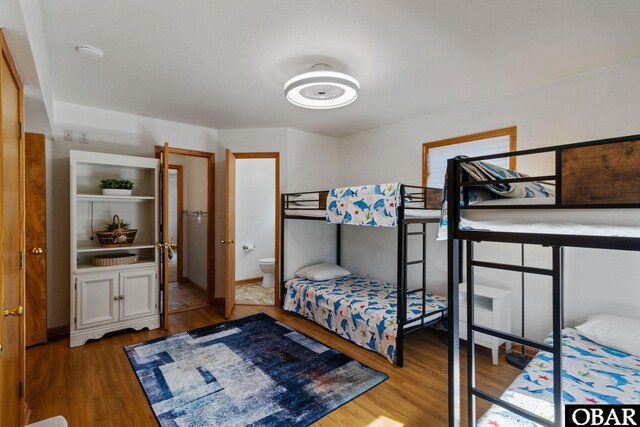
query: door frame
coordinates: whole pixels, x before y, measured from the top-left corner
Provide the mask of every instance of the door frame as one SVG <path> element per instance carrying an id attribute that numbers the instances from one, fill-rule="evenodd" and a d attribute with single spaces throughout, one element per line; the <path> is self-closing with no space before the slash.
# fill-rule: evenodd
<path id="1" fill-rule="evenodd" d="M 280 306 L 280 292 L 277 291 L 278 284 L 280 283 L 280 204 L 280 152 L 235 152 L 233 153 L 237 160 L 246 159 L 275 159 L 275 240 L 275 258 L 274 281 L 274 306 Z"/>
<path id="2" fill-rule="evenodd" d="M 184 243 L 183 233 L 183 165 L 170 164 L 168 169 L 177 171 L 176 213 L 177 231 L 177 250 L 178 248 L 177 257 L 177 280 L 180 284 L 183 280 L 183 241 Z"/>
<path id="3" fill-rule="evenodd" d="M 169 154 L 206 158 L 208 161 L 208 171 L 207 175 L 208 185 L 207 218 L 207 301 L 209 305 L 213 305 L 215 298 L 215 287 L 214 283 L 215 273 L 215 234 L 215 214 L 215 153 L 203 151 L 179 148 L 169 146 L 168 150 Z M 155 146 L 155 156 L 159 159 L 163 150 L 163 146 Z M 169 286 L 168 281 L 167 284 L 167 293 Z M 164 308 L 168 311 L 168 307 Z"/>
<path id="4" fill-rule="evenodd" d="M 25 140 L 24 115 L 24 87 L 19 75 L 2 29 L 0 27 L 0 49 L 3 60 L 5 61 L 18 88 L 18 97 L 19 119 L 21 128 L 19 132 L 19 164 L 18 166 L 20 178 L 19 202 L 18 215 L 20 219 L 20 245 L 22 257 L 25 257 L 25 211 L 24 207 L 25 199 L 25 178 L 24 155 Z M 18 401 L 19 405 L 18 409 L 21 426 L 27 423 L 28 406 L 25 397 L 25 392 L 26 388 L 25 381 L 26 374 L 25 345 L 26 334 L 25 327 L 25 316 L 19 316 L 19 323 L 18 355 L 19 361 L 19 381 L 21 382 L 23 392 Z M 19 305 L 25 307 L 25 268 L 20 269 L 18 288 L 19 300 Z M 4 308 L 4 283 L 0 282 L 0 305 Z M 4 329 L 0 337 L 4 340 Z M 3 267 L 0 264 L 0 272 Z M 0 418 L 0 423 L 4 420 Z"/>

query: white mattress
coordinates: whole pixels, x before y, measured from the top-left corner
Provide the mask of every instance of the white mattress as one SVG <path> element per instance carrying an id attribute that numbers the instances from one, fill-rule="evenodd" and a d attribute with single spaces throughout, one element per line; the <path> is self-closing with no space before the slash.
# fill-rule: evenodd
<path id="1" fill-rule="evenodd" d="M 460 225 L 461 229 L 469 228 L 475 230 L 483 230 L 499 232 L 511 232 L 545 234 L 561 234 L 618 237 L 640 237 L 640 209 L 486 209 L 463 210 Z M 555 204 L 555 198 L 530 198 L 526 199 L 498 199 L 478 203 L 473 206 L 512 205 L 530 205 Z"/>
<path id="2" fill-rule="evenodd" d="M 410 219 L 440 219 L 440 210 L 411 209 L 405 209 L 405 218 Z M 284 213 L 288 216 L 300 216 L 314 218 L 326 218 L 326 210 L 316 210 L 308 209 L 310 210 L 300 209 L 287 209 Z"/>

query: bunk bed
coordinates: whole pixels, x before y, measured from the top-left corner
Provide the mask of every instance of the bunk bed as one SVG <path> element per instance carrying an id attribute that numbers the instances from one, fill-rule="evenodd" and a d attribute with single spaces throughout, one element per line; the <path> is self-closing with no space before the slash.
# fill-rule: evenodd
<path id="1" fill-rule="evenodd" d="M 466 311 L 467 323 L 467 402 L 468 425 L 475 425 L 476 417 L 475 399 L 480 398 L 494 405 L 478 422 L 482 425 L 563 426 L 563 401 L 573 403 L 577 393 L 592 391 L 591 400 L 583 399 L 578 403 L 638 403 L 634 391 L 638 386 L 638 358 L 593 342 L 564 326 L 563 275 L 563 247 L 573 247 L 640 251 L 640 135 L 630 136 L 478 157 L 448 159 L 447 196 L 440 227 L 446 228 L 448 244 L 449 356 L 449 426 L 460 426 L 460 395 L 459 290 L 462 274 L 459 264 L 462 247 L 466 249 L 466 272 L 467 294 L 474 295 L 474 269 L 481 268 L 504 270 L 550 277 L 552 282 L 552 333 L 543 343 L 513 334 L 479 326 L 474 321 L 474 298 L 468 298 Z M 500 398 L 476 387 L 474 340 L 473 331 L 518 343 L 539 352 Z M 497 242 L 551 246 L 552 267 L 546 268 L 481 261 L 474 258 L 475 242 Z M 554 156 L 555 172 L 549 175 L 531 176 L 499 169 L 492 174 L 491 159 L 531 155 Z M 598 371 L 598 366 L 606 366 L 602 378 L 593 380 L 585 387 L 578 373 L 586 369 Z M 631 391 L 618 387 L 619 381 L 610 382 L 612 378 L 624 378 L 625 373 L 636 379 Z M 531 197 L 527 190 L 530 186 L 540 190 L 542 197 Z M 535 375 L 539 369 L 544 369 L 544 376 Z M 487 196 L 478 198 L 478 190 Z M 490 173 L 476 173 L 478 168 Z M 507 198 L 497 197 L 503 191 Z"/>
<path id="2" fill-rule="evenodd" d="M 341 263 L 341 229 L 346 224 L 366 226 L 384 226 L 397 228 L 396 285 L 352 275 L 331 280 L 315 281 L 297 277 L 288 281 L 281 279 L 281 302 L 283 309 L 294 312 L 363 347 L 381 354 L 398 366 L 403 366 L 404 348 L 404 335 L 424 327 L 435 325 L 446 317 L 447 305 L 446 298 L 427 293 L 426 282 L 427 224 L 439 222 L 441 202 L 441 190 L 401 184 L 382 184 L 377 185 L 340 188 L 324 191 L 289 193 L 281 195 L 280 260 L 280 271 L 285 272 L 285 227 L 289 220 L 308 220 L 323 221 L 336 227 L 336 265 Z M 422 279 L 420 288 L 409 289 L 407 277 L 408 267 L 422 265 Z M 408 259 L 408 240 L 414 237 L 421 238 L 421 259 Z M 367 207 L 361 203 L 363 198 L 368 202 Z"/>

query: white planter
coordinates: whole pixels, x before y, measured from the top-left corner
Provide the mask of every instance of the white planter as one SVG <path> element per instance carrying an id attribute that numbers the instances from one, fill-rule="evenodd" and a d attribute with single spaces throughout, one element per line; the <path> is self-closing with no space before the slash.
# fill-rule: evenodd
<path id="1" fill-rule="evenodd" d="M 132 194 L 132 190 L 128 189 L 102 189 L 102 195 L 111 196 L 131 196 Z"/>

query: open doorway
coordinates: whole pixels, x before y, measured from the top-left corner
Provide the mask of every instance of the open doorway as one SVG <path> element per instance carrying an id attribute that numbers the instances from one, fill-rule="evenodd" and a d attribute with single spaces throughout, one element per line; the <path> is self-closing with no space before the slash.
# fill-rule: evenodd
<path id="1" fill-rule="evenodd" d="M 236 161 L 236 191 L 235 224 L 236 228 L 235 261 L 235 303 L 246 305 L 274 305 L 276 301 L 278 255 L 279 251 L 278 233 L 279 229 L 279 153 L 235 153 Z"/>
<path id="2" fill-rule="evenodd" d="M 166 220 L 168 225 L 167 241 L 173 244 L 168 250 L 168 280 L 166 305 L 168 314 L 205 307 L 213 303 L 213 201 L 213 178 L 214 154 L 210 153 L 169 147 L 168 164 L 168 182 L 164 191 L 168 200 Z M 156 154 L 160 155 L 161 147 L 156 147 Z"/>

